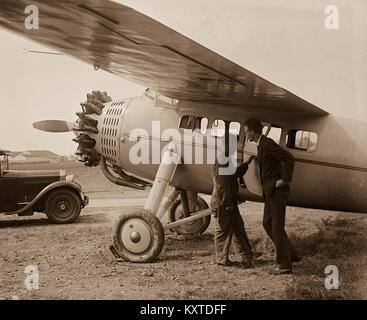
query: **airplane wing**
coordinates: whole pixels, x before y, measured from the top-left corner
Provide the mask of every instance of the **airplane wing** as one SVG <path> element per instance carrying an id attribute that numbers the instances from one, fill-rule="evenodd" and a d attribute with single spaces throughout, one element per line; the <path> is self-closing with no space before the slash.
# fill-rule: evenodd
<path id="1" fill-rule="evenodd" d="M 323 110 L 217 54 L 162 24 L 124 5 L 104 0 L 0 0 L 0 26 L 52 48 L 149 88 L 155 89 L 166 96 L 177 99 L 238 106 L 243 110 L 262 112 L 267 114 L 302 115 L 323 115 L 328 113 Z M 39 11 L 39 29 L 26 30 L 25 25 L 26 14 L 24 9 L 29 5 L 36 5 Z"/>

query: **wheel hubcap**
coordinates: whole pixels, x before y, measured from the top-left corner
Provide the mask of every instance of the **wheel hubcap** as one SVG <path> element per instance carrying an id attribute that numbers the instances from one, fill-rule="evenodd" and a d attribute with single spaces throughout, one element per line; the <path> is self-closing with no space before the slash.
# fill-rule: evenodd
<path id="1" fill-rule="evenodd" d="M 141 238 L 140 234 L 137 232 L 135 231 L 131 233 L 130 236 L 131 241 L 135 243 L 139 242 Z"/>
<path id="2" fill-rule="evenodd" d="M 64 211 L 68 209 L 68 202 L 66 201 L 60 201 L 58 204 L 58 210 L 60 211 Z"/>
<path id="3" fill-rule="evenodd" d="M 132 219 L 124 223 L 120 230 L 120 238 L 122 243 L 125 248 L 131 252 L 136 254 L 140 254 L 149 249 L 151 246 L 153 238 L 153 231 L 149 225 L 140 219 Z"/>

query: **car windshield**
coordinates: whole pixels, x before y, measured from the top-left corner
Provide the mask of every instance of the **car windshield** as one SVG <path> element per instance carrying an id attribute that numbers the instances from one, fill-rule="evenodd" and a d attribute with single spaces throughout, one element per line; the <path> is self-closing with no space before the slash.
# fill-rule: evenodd
<path id="1" fill-rule="evenodd" d="M 0 153 L 0 176 L 1 176 L 4 170 L 8 170 L 8 158 L 6 154 L 1 154 L 1 150 Z"/>

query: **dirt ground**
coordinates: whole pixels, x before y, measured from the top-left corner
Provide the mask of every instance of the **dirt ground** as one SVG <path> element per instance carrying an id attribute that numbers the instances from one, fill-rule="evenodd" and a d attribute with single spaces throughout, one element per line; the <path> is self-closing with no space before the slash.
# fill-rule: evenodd
<path id="1" fill-rule="evenodd" d="M 239 267 L 220 267 L 214 264 L 213 222 L 204 234 L 198 237 L 185 237 L 170 233 L 166 234 L 164 247 L 156 262 L 145 264 L 134 264 L 116 261 L 108 248 L 112 241 L 112 232 L 115 220 L 119 214 L 130 209 L 122 205 L 108 206 L 110 199 L 130 199 L 129 206 L 137 199 L 146 197 L 147 192 L 133 191 L 115 186 L 105 181 L 98 169 L 74 167 L 69 169 L 83 185 L 91 199 L 104 199 L 106 207 L 92 206 L 85 208 L 77 221 L 69 225 L 54 225 L 49 223 L 44 214 L 38 213 L 31 217 L 0 216 L 0 299 L 216 299 L 367 299 L 367 243 L 366 239 L 367 215 L 304 209 L 289 207 L 287 211 L 286 229 L 290 237 L 303 256 L 302 260 L 295 264 L 291 275 L 276 276 L 268 274 L 274 262 L 274 248 L 261 226 L 263 204 L 249 202 L 241 204 L 240 208 L 251 243 L 258 242 L 256 249 L 264 254 L 257 259 L 255 269 L 243 269 Z M 24 272 L 27 265 L 36 265 L 39 271 L 39 290 L 26 290 L 24 283 L 26 276 Z M 339 290 L 329 290 L 325 289 L 325 268 L 329 265 L 335 265 L 339 271 Z M 230 259 L 239 260 L 233 253 Z"/>

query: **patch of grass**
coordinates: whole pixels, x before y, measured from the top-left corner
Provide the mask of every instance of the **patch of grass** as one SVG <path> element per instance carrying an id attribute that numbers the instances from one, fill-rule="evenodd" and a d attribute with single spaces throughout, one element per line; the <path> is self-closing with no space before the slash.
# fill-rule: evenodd
<path id="1" fill-rule="evenodd" d="M 287 285 L 285 292 L 285 294 L 283 298 L 287 299 L 298 300 L 316 300 L 333 299 L 344 300 L 350 298 L 350 293 L 345 290 L 327 290 L 324 286 L 323 279 L 301 279 L 296 281 L 296 285 Z"/>
<path id="2" fill-rule="evenodd" d="M 193 298 L 197 297 L 197 289 L 189 287 L 184 287 L 184 290 L 182 295 L 182 299 L 193 299 Z"/>
<path id="3" fill-rule="evenodd" d="M 296 277 L 294 282 L 287 284 L 285 292 L 282 298 L 287 299 L 361 299 L 367 293 L 363 293 L 366 276 L 365 265 L 367 262 L 367 245 L 363 228 L 355 220 L 339 219 L 332 220 L 328 218 L 321 221 L 316 233 L 304 237 L 292 234 L 290 238 L 292 242 L 304 258 L 297 268 L 297 271 L 300 275 Z M 325 278 L 330 274 L 325 274 L 325 267 L 329 265 L 333 265 L 337 267 L 339 272 L 339 289 L 335 290 L 327 290 L 325 287 Z M 303 276 L 308 274 L 307 278 Z"/>
<path id="4" fill-rule="evenodd" d="M 173 300 L 182 300 L 197 299 L 201 299 L 200 296 L 200 292 L 199 292 L 197 287 L 196 286 L 186 285 L 184 287 L 183 285 L 180 291 L 173 294 L 172 297 Z"/>
<path id="5" fill-rule="evenodd" d="M 220 288 L 222 289 L 218 289 L 212 293 L 212 295 L 213 299 L 220 300 L 239 300 L 243 299 L 243 297 L 239 297 L 239 294 L 230 290 L 228 289 L 230 288 Z"/>
<path id="6" fill-rule="evenodd" d="M 271 256 L 275 255 L 276 251 L 275 252 L 275 247 L 271 239 L 267 236 L 266 236 L 257 243 L 256 247 L 256 251 L 262 252 L 264 256 L 265 255 L 267 256 Z"/>
<path id="7" fill-rule="evenodd" d="M 360 251 L 362 243 L 358 233 L 362 229 L 356 223 L 351 220 L 341 219 L 329 220 L 331 219 L 323 219 L 320 225 L 318 225 L 318 232 L 305 237 L 298 235 L 290 234 L 290 240 L 300 252 L 301 256 L 312 256 L 319 253 L 328 258 L 339 258 L 343 256 L 350 256 Z"/>

